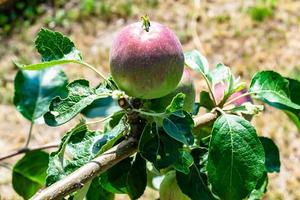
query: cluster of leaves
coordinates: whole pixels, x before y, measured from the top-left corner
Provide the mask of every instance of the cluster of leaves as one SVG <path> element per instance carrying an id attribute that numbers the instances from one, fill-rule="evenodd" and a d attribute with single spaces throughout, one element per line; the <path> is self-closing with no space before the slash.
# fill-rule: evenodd
<path id="1" fill-rule="evenodd" d="M 198 72 L 207 82 L 208 92 L 202 91 L 200 95 L 200 102 L 195 103 L 193 112 L 189 113 L 183 110 L 185 95 L 181 93 L 177 94 L 163 112 L 158 113 L 150 110 L 143 106 L 139 108 L 119 108 L 114 98 L 124 97 L 121 91 L 116 90 L 116 86 L 111 79 L 107 79 L 95 88 L 90 88 L 88 80 L 76 80 L 70 83 L 59 65 L 70 63 L 78 64 L 96 70 L 83 61 L 81 53 L 76 49 L 72 41 L 58 32 L 43 29 L 39 32 L 36 42 L 36 47 L 42 58 L 41 63 L 24 66 L 17 64 L 20 68 L 15 80 L 15 96 L 14 103 L 21 114 L 33 123 L 44 122 L 50 126 L 58 126 L 72 120 L 75 116 L 82 114 L 86 117 L 107 117 L 102 131 L 88 129 L 86 118 L 82 119 L 79 124 L 64 135 L 58 149 L 50 154 L 40 151 L 29 152 L 15 164 L 13 171 L 13 186 L 17 193 L 27 199 L 43 186 L 49 186 L 66 176 L 126 138 L 132 132 L 132 127 L 128 120 L 128 115 L 135 111 L 142 120 L 144 124 L 140 134 L 137 153 L 125 159 L 91 181 L 78 191 L 69 196 L 70 199 L 113 199 L 116 193 L 127 193 L 131 199 L 137 199 L 143 194 L 147 184 L 147 175 L 156 172 L 156 176 L 162 176 L 169 171 L 176 171 L 176 181 L 181 191 L 193 200 L 206 199 L 260 199 L 266 191 L 268 180 L 268 173 L 279 172 L 280 168 L 279 150 L 271 139 L 258 136 L 255 129 L 250 122 L 243 118 L 243 114 L 253 115 L 262 110 L 260 105 L 249 103 L 238 106 L 231 105 L 229 99 L 232 94 L 245 88 L 245 84 L 233 76 L 229 67 L 219 63 L 214 69 L 209 69 L 207 60 L 197 50 L 185 53 L 185 60 L 186 66 Z M 262 71 L 256 73 L 253 77 L 247 94 L 269 105 L 284 111 L 295 123 L 300 131 L 300 100 L 299 96 L 300 82 L 292 79 L 286 78 L 273 71 Z M 218 118 L 213 122 L 196 128 L 192 116 L 197 115 L 200 107 L 204 108 L 209 112 L 218 112 Z M 214 95 L 216 84 L 222 84 L 226 87 L 222 100 L 217 101 Z M 125 95 L 126 99 L 130 102 L 131 98 Z M 153 181 L 148 175 L 148 183 Z M 147 105 L 147 99 L 141 105 Z"/>

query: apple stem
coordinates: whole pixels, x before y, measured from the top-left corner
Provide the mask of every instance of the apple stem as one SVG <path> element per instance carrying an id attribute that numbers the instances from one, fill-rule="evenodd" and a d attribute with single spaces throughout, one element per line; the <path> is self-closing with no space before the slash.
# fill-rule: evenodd
<path id="1" fill-rule="evenodd" d="M 150 20 L 148 16 L 149 15 L 146 15 L 141 17 L 143 25 L 142 24 L 143 29 L 147 32 L 149 32 L 150 24 Z"/>

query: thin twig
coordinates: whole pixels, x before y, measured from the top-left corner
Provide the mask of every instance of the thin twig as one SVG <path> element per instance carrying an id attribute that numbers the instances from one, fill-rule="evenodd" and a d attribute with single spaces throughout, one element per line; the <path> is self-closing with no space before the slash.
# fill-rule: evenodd
<path id="1" fill-rule="evenodd" d="M 61 199 L 65 196 L 83 187 L 85 183 L 89 182 L 91 180 L 107 170 L 124 159 L 132 155 L 137 152 L 137 139 L 131 137 L 123 141 L 109 150 L 100 155 L 93 160 L 82 166 L 78 169 L 69 175 L 45 189 L 40 191 L 36 195 L 32 197 L 32 200 L 50 200 Z M 194 122 L 197 127 L 208 123 L 214 121 L 218 117 L 218 113 L 208 113 L 201 116 L 194 117 Z"/>
<path id="2" fill-rule="evenodd" d="M 27 148 L 30 142 L 33 128 L 34 124 L 34 122 L 31 122 L 28 134 L 24 148 Z"/>
<path id="3" fill-rule="evenodd" d="M 47 145 L 37 146 L 29 148 L 28 147 L 19 149 L 6 155 L 0 157 L 0 162 L 4 160 L 18 155 L 21 154 L 36 150 L 42 150 L 51 148 L 55 148 L 59 146 L 58 144 L 45 144 Z"/>
<path id="4" fill-rule="evenodd" d="M 107 82 L 107 84 L 112 88 L 110 89 L 116 90 L 117 88 L 103 75 L 105 74 L 103 74 L 94 67 L 91 65 L 85 62 L 81 61 L 74 61 L 79 64 L 80 64 L 89 68 L 95 72 L 97 74 L 106 82 Z"/>

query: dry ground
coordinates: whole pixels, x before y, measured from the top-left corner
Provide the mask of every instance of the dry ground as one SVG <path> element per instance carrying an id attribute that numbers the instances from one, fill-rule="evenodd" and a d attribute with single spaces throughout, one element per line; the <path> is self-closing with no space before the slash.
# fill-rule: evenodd
<path id="1" fill-rule="evenodd" d="M 284 75 L 300 79 L 300 1 L 279 0 L 273 17 L 267 19 L 263 22 L 254 22 L 247 13 L 247 9 L 253 4 L 253 0 L 208 0 L 204 1 L 180 0 L 176 1 L 166 0 L 160 2 L 156 8 L 148 8 L 137 0 L 133 2 L 133 15 L 125 19 L 114 16 L 109 22 L 105 21 L 98 17 L 90 17 L 79 22 L 72 22 L 70 27 L 55 27 L 55 30 L 61 31 L 70 36 L 83 54 L 85 61 L 96 66 L 103 71 L 108 74 L 108 54 L 112 39 L 118 29 L 128 23 L 138 20 L 141 15 L 148 14 L 152 20 L 158 21 L 174 29 L 182 42 L 185 51 L 197 48 L 207 57 L 212 67 L 217 63 L 222 62 L 232 67 L 233 71 L 247 82 L 256 71 L 266 69 L 276 70 Z M 33 39 L 36 33 L 43 25 L 39 21 L 21 33 L 14 34 L 8 39 L 2 39 L 0 45 L 0 127 L 0 137 L 1 155 L 23 145 L 30 124 L 19 115 L 12 105 L 13 87 L 13 81 L 16 71 L 11 63 L 12 59 L 20 59 L 25 62 L 33 63 L 39 60 L 38 55 L 34 50 Z M 280 148 L 281 160 L 281 172 L 270 176 L 268 192 L 264 199 L 277 200 L 300 200 L 300 135 L 295 127 L 284 114 L 267 106 L 264 113 L 257 116 L 253 121 L 260 135 L 271 137 Z M 35 126 L 32 144 L 42 144 L 59 140 L 64 131 L 68 129 L 71 125 L 65 125 L 58 128 L 51 128 L 44 126 Z M 11 171 L 0 166 L 0 199 L 19 199 L 11 187 Z M 93 84 L 97 84 L 97 77 L 90 71 L 77 66 L 69 66 L 64 69 L 73 79 L 81 77 L 88 78 Z M 203 82 L 200 77 L 195 75 L 195 79 L 198 90 L 203 89 Z M 141 199 L 154 199 L 156 192 L 148 192 Z M 6 161 L 12 164 L 18 158 L 14 158 Z M 117 199 L 128 199 L 124 195 Z"/>

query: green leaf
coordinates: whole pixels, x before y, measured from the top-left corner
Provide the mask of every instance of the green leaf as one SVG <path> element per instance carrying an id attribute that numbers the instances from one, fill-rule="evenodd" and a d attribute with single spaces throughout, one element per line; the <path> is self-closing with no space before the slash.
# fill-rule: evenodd
<path id="1" fill-rule="evenodd" d="M 63 124 L 67 122 L 73 118 L 85 108 L 93 102 L 98 99 L 107 97 L 110 93 L 110 91 L 104 87 L 92 88 L 89 87 L 89 82 L 85 80 L 76 80 L 67 86 L 69 92 L 67 97 L 63 99 L 59 97 L 53 99 L 50 105 L 49 110 L 51 110 L 44 115 L 45 122 L 50 126 L 57 126 Z"/>
<path id="2" fill-rule="evenodd" d="M 115 194 L 121 194 L 128 193 L 127 188 L 127 176 L 131 168 L 131 166 L 132 158 L 126 158 L 112 167 L 102 174 L 100 176 L 100 183 L 103 188 L 108 191 Z"/>
<path id="3" fill-rule="evenodd" d="M 137 154 L 133 163 L 132 164 L 131 170 L 129 172 L 127 178 L 127 187 L 128 193 L 131 199 L 137 199 L 141 196 L 142 196 L 146 188 L 147 184 L 146 162 L 139 154 Z M 138 180 L 137 178 L 138 176 Z"/>
<path id="4" fill-rule="evenodd" d="M 78 190 L 71 195 L 72 196 L 72 200 L 83 200 L 85 197 L 88 191 L 91 184 L 91 181 L 89 181 L 83 185 L 83 187 Z"/>
<path id="5" fill-rule="evenodd" d="M 239 106 L 235 106 L 234 108 L 230 109 L 231 112 L 236 113 L 240 113 L 248 115 L 255 115 L 262 111 L 263 111 L 264 107 L 263 105 L 257 105 L 253 104 L 250 102 L 247 102 L 243 103 L 243 104 Z"/>
<path id="6" fill-rule="evenodd" d="M 209 110 L 213 109 L 214 105 L 214 103 L 211 98 L 209 93 L 205 91 L 201 91 L 200 94 L 200 103 L 199 101 L 200 106 L 205 108 Z"/>
<path id="7" fill-rule="evenodd" d="M 268 182 L 268 177 L 266 172 L 263 177 L 259 180 L 256 187 L 251 193 L 248 199 L 249 200 L 259 200 L 263 199 L 263 197 L 267 190 Z"/>
<path id="8" fill-rule="evenodd" d="M 256 73 L 252 79 L 249 91 L 255 93 L 255 97 L 274 107 L 281 109 L 294 109 L 298 110 L 300 109 L 300 105 L 297 104 L 291 101 L 290 94 L 289 85 L 289 81 L 276 72 L 272 71 L 264 71 Z"/>
<path id="9" fill-rule="evenodd" d="M 140 139 L 139 142 L 138 150 L 142 157 L 153 163 L 155 167 L 159 169 L 167 167 L 173 164 L 179 159 L 180 155 L 180 150 L 182 147 L 182 143 L 181 143 L 167 135 L 161 128 L 157 127 L 155 123 L 151 124 L 146 125 L 144 129 Z"/>
<path id="10" fill-rule="evenodd" d="M 242 199 L 249 195 L 252 190 L 256 187 L 257 182 L 263 175 L 265 171 L 265 157 L 263 147 L 259 139 L 256 134 L 256 131 L 250 123 L 241 117 L 234 115 L 224 114 L 217 119 L 214 124 L 209 149 L 209 154 L 207 168 L 209 182 L 211 183 L 213 192 L 217 194 L 220 198 L 225 200 Z"/>
<path id="11" fill-rule="evenodd" d="M 68 64 L 68 63 L 83 64 L 81 53 L 76 49 L 74 43 L 66 36 L 58 32 L 54 32 L 50 30 L 42 28 L 39 32 L 37 38 L 35 42 L 36 47 L 42 58 L 42 63 L 31 64 L 29 65 L 25 65 L 18 63 L 14 63 L 20 68 L 26 70 L 40 70 L 59 65 Z"/>
<path id="12" fill-rule="evenodd" d="M 47 185 L 50 185 L 61 179 L 74 171 L 97 156 L 113 146 L 123 135 L 125 129 L 125 125 L 121 119 L 118 124 L 113 128 L 107 132 L 103 133 L 96 132 L 88 130 L 86 125 L 82 122 L 72 129 L 65 134 L 62 139 L 60 146 L 58 150 L 50 154 L 50 160 L 47 173 Z"/>
<path id="13" fill-rule="evenodd" d="M 209 191 L 207 185 L 207 178 L 205 174 L 201 173 L 195 164 L 193 164 L 190 168 L 189 173 L 187 174 L 177 171 L 176 174 L 176 178 L 178 185 L 183 193 L 190 197 L 193 200 L 209 200 L 214 199 L 212 195 Z"/>
<path id="14" fill-rule="evenodd" d="M 214 96 L 215 96 L 218 105 L 223 105 L 231 95 L 241 89 L 241 87 L 243 84 L 239 82 L 239 79 L 235 79 L 232 73 L 231 74 L 231 69 L 223 64 L 219 63 L 221 64 L 217 64 L 216 68 L 209 72 L 207 76 L 208 80 L 210 81 Z"/>
<path id="15" fill-rule="evenodd" d="M 169 113 L 175 112 L 179 110 L 182 110 L 184 105 L 185 95 L 186 94 L 180 93 L 176 95 L 173 99 L 169 106 L 166 108 L 166 112 Z"/>
<path id="16" fill-rule="evenodd" d="M 213 86 L 214 86 L 219 83 L 223 82 L 224 83 L 229 83 L 232 78 L 232 74 L 230 68 L 225 65 L 221 63 L 218 63 L 215 68 L 211 71 L 210 71 L 208 75 L 208 79 L 211 81 L 212 85 Z"/>
<path id="17" fill-rule="evenodd" d="M 300 111 L 298 111 L 294 112 L 285 110 L 285 112 L 290 119 L 296 126 L 298 129 L 299 132 L 300 130 Z"/>
<path id="18" fill-rule="evenodd" d="M 290 97 L 292 102 L 297 104 L 300 105 L 300 92 L 299 94 L 300 88 L 300 81 L 293 79 L 287 78 L 287 79 L 289 82 Z M 300 132 L 300 110 L 292 109 L 287 109 L 289 110 L 284 110 L 285 112 L 294 123 L 297 127 Z"/>
<path id="19" fill-rule="evenodd" d="M 113 97 L 108 97 L 104 98 L 98 99 L 94 101 L 89 105 L 81 111 L 82 114 L 89 118 L 101 117 L 105 117 L 113 113 L 121 110 L 120 106 L 117 104 L 118 103 L 111 98 Z"/>
<path id="20" fill-rule="evenodd" d="M 265 154 L 265 165 L 267 172 L 271 173 L 274 172 L 280 172 L 280 159 L 279 150 L 275 143 L 269 138 L 265 137 L 259 137 L 260 140 L 263 146 Z"/>
<path id="21" fill-rule="evenodd" d="M 191 114 L 194 116 L 196 116 L 198 113 L 200 108 L 200 104 L 198 103 L 194 103 L 193 105 Z"/>
<path id="22" fill-rule="evenodd" d="M 66 95 L 66 85 L 68 84 L 68 80 L 65 74 L 60 68 L 56 67 L 57 68 L 53 68 L 41 71 L 27 71 L 19 70 L 15 78 L 14 83 L 15 90 L 14 99 L 14 103 L 18 111 L 27 119 L 31 121 L 35 121 L 42 116 L 47 112 L 51 101 L 54 97 L 58 96 L 62 97 Z"/>
<path id="23" fill-rule="evenodd" d="M 189 174 L 190 170 L 188 169 L 193 165 L 194 161 L 193 158 L 190 153 L 186 152 L 188 151 L 181 150 L 180 152 L 180 156 L 178 160 L 172 165 L 176 170 L 177 171 L 179 171 L 185 174 Z"/>
<path id="24" fill-rule="evenodd" d="M 203 199 L 204 200 L 210 200 L 215 199 L 212 194 L 208 187 L 208 183 L 207 179 L 206 170 L 207 158 L 208 150 L 204 148 L 196 148 L 191 151 L 191 154 L 193 158 L 194 163 L 190 166 L 189 171 L 190 172 L 186 174 L 182 172 L 177 171 L 176 176 L 177 182 L 182 192 L 188 196 L 193 200 Z"/>
<path id="25" fill-rule="evenodd" d="M 194 70 L 202 73 L 203 74 L 207 74 L 209 70 L 209 67 L 207 59 L 198 51 L 197 50 L 194 50 L 184 53 L 185 63 L 187 66 Z"/>
<path id="26" fill-rule="evenodd" d="M 191 131 L 194 125 L 194 123 L 191 117 L 188 113 L 184 112 L 184 118 L 178 116 L 173 114 L 169 116 L 163 120 L 163 128 L 168 135 L 178 141 L 183 143 L 184 144 L 188 145 L 192 145 L 194 141 L 194 139 Z"/>
<path id="27" fill-rule="evenodd" d="M 166 133 L 170 136 L 178 141 L 183 143 L 184 144 L 188 145 L 187 139 L 186 139 L 184 135 L 179 129 L 177 126 L 178 125 L 171 120 L 172 119 L 166 118 L 165 118 L 163 122 L 163 127 Z"/>
<path id="28" fill-rule="evenodd" d="M 118 124 L 115 127 L 100 135 L 95 138 L 95 142 L 93 143 L 92 150 L 93 154 L 98 155 L 99 155 L 111 148 L 123 135 L 125 135 L 124 131 L 125 132 L 127 128 L 122 120 L 120 120 Z"/>
<path id="29" fill-rule="evenodd" d="M 144 129 L 139 140 L 138 150 L 141 155 L 141 156 L 150 161 L 155 161 L 157 157 L 159 149 L 160 141 L 159 137 L 158 128 L 154 125 L 156 124 L 147 124 L 144 128 Z"/>
<path id="30" fill-rule="evenodd" d="M 177 161 L 180 156 L 180 149 L 182 149 L 182 143 L 181 143 L 167 135 L 166 133 L 161 130 L 160 129 L 159 136 L 160 141 L 159 146 L 158 153 L 155 160 L 151 161 L 157 169 L 160 169 L 165 168 L 173 164 Z"/>
<path id="31" fill-rule="evenodd" d="M 46 176 L 46 172 L 49 160 L 48 154 L 42 151 L 37 150 L 39 151 L 33 151 L 26 153 L 24 157 L 23 157 L 17 162 L 13 168 L 12 179 L 12 184 L 15 191 L 21 196 L 25 199 L 29 199 L 31 197 L 41 188 L 45 185 Z"/>
<path id="32" fill-rule="evenodd" d="M 109 120 L 108 119 L 104 125 L 104 132 L 106 132 L 114 128 L 120 121 L 124 115 L 125 115 L 123 111 L 122 110 L 117 112 L 116 112 L 112 115 L 111 116 Z"/>
<path id="33" fill-rule="evenodd" d="M 43 61 L 46 61 L 59 60 L 63 58 L 66 58 L 70 60 L 81 60 L 82 58 L 80 52 L 75 48 L 74 44 L 69 38 L 58 32 L 55 32 L 44 28 L 39 31 L 35 44 L 38 51 L 41 55 Z"/>
<path id="34" fill-rule="evenodd" d="M 114 194 L 107 191 L 100 185 L 99 179 L 97 176 L 92 182 L 89 188 L 88 192 L 86 196 L 86 200 L 114 200 Z"/>
<path id="35" fill-rule="evenodd" d="M 100 133 L 89 131 L 84 123 L 79 123 L 76 127 L 72 129 L 63 136 L 60 146 L 58 150 L 50 154 L 50 159 L 47 172 L 47 177 L 46 182 L 47 186 L 51 185 L 74 171 L 89 161 L 94 158 L 95 154 L 92 151 L 92 146 L 95 141 L 95 139 Z"/>
<path id="36" fill-rule="evenodd" d="M 110 192 L 115 193 L 127 193 L 133 199 L 137 199 L 143 194 L 147 184 L 146 163 L 138 153 L 133 161 L 130 157 L 120 162 L 108 170 L 100 176 L 100 183 L 104 189 Z"/>
<path id="37" fill-rule="evenodd" d="M 300 92 L 299 94 L 300 86 L 300 81 L 293 79 L 289 78 L 285 78 L 289 81 L 289 85 L 290 97 L 291 101 L 299 105 L 300 105 Z"/>

